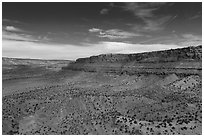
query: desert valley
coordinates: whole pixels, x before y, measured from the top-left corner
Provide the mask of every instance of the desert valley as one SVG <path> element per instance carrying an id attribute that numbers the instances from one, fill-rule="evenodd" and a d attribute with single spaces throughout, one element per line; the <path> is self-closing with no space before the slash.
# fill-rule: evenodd
<path id="1" fill-rule="evenodd" d="M 202 45 L 175 49 L 140 53 L 130 54 L 103 54 L 84 58 L 80 58 L 75 61 L 65 60 L 44 60 L 30 59 L 2 58 L 2 97 L 2 119 L 3 125 L 2 130 L 3 134 L 33 134 L 38 135 L 51 134 L 67 134 L 71 135 L 76 134 L 87 134 L 102 135 L 106 134 L 119 135 L 123 134 L 130 135 L 179 135 L 202 134 Z"/>

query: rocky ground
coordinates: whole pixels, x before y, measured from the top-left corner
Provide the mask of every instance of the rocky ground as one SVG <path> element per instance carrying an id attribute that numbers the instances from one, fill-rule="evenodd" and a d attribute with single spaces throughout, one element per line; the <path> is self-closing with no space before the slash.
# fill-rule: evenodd
<path id="1" fill-rule="evenodd" d="M 41 85 L 37 84 L 33 81 L 29 82 L 27 78 L 19 79 L 34 84 L 32 89 L 24 89 L 16 86 L 16 90 L 7 88 L 10 85 L 14 87 L 18 83 L 13 83 L 11 78 L 11 83 L 6 86 L 3 82 L 3 92 L 10 92 L 2 97 L 2 130 L 3 134 L 50 134 L 70 134 L 68 135 L 79 134 L 85 135 L 87 134 L 102 135 L 106 134 L 117 135 L 125 134 L 130 135 L 167 135 L 193 135 L 202 135 L 202 78 L 201 74 L 202 66 L 198 63 L 203 61 L 192 53 L 188 59 L 187 66 L 182 59 L 174 61 L 174 65 L 171 65 L 170 71 L 166 71 L 167 68 L 163 68 L 163 72 L 159 74 L 158 66 L 162 67 L 161 64 L 151 67 L 156 70 L 153 74 L 148 71 L 137 73 L 129 73 L 122 71 L 128 66 L 136 66 L 138 63 L 130 61 L 127 64 L 122 61 L 118 62 L 119 70 L 117 65 L 113 65 L 116 69 L 112 67 L 107 68 L 108 64 L 103 67 L 99 67 L 93 71 L 87 70 L 86 64 L 77 62 L 77 70 L 72 69 L 76 67 L 76 63 L 72 66 L 64 67 L 63 70 L 55 71 L 38 76 L 35 78 L 43 78 L 40 80 L 46 83 Z M 191 68 L 194 73 L 181 70 L 178 72 L 179 67 L 185 69 Z M 89 65 L 92 64 L 96 66 L 94 62 L 88 59 Z M 191 62 L 189 61 L 189 58 L 194 58 Z M 191 52 L 195 53 L 195 49 Z M 196 63 L 199 65 L 194 65 Z M 176 69 L 171 69 L 173 67 Z"/>

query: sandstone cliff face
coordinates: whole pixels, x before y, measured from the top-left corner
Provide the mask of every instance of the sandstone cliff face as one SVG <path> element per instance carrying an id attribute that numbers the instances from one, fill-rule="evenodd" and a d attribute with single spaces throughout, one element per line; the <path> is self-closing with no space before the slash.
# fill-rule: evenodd
<path id="1" fill-rule="evenodd" d="M 80 58 L 75 61 L 76 62 L 71 63 L 66 67 L 62 69 L 67 69 L 91 72 L 124 73 L 131 74 L 146 73 L 167 74 L 165 73 L 194 74 L 201 74 L 202 66 L 202 45 L 195 47 L 189 47 L 185 48 L 175 49 L 160 51 L 149 52 L 134 54 L 104 54 L 97 56 L 92 56 L 88 58 Z"/>

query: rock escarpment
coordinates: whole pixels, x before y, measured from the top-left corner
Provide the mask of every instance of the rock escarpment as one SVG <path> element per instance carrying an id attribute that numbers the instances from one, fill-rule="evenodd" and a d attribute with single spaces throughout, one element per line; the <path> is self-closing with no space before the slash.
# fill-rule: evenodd
<path id="1" fill-rule="evenodd" d="M 76 70 L 90 72 L 98 72 L 123 73 L 132 74 L 145 73 L 164 74 L 168 73 L 187 74 L 201 74 L 202 66 L 202 45 L 195 47 L 189 47 L 177 49 L 173 49 L 161 51 L 147 52 L 143 53 L 131 54 L 104 54 L 97 56 L 92 56 L 88 58 L 80 58 L 75 61 L 76 62 L 71 63 L 66 67 L 62 69 Z"/>

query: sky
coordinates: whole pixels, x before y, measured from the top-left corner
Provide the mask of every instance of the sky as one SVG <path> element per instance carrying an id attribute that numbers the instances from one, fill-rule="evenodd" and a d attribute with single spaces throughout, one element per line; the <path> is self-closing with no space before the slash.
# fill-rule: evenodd
<path id="1" fill-rule="evenodd" d="M 79 58 L 102 54 L 117 53 L 125 53 L 123 54 L 146 52 L 158 50 L 173 49 L 182 47 L 202 45 L 202 2 L 146 2 L 116 2 L 112 3 L 104 2 L 75 2 L 77 3 L 69 2 L 64 3 L 60 2 L 39 3 L 25 2 L 2 2 L 2 56 L 8 57 L 25 58 L 50 59 L 61 59 L 74 60 Z"/>

